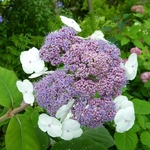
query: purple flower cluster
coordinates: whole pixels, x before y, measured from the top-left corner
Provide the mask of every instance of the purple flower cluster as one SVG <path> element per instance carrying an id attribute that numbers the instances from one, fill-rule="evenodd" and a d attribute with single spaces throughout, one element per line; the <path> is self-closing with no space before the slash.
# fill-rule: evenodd
<path id="1" fill-rule="evenodd" d="M 71 110 L 73 116 L 72 118 L 77 120 L 83 125 L 88 126 L 93 128 L 99 126 L 108 121 L 113 120 L 116 113 L 113 100 L 115 97 L 121 94 L 121 90 L 125 85 L 127 81 L 125 75 L 125 71 L 120 67 L 120 63 L 122 60 L 120 57 L 120 50 L 114 45 L 101 40 L 84 39 L 80 37 L 76 36 L 76 32 L 72 29 L 68 27 L 64 27 L 58 31 L 50 33 L 45 39 L 44 44 L 40 50 L 40 57 L 45 61 L 50 63 L 54 66 L 60 63 L 64 65 L 64 70 L 56 70 L 53 74 L 49 74 L 43 78 L 38 82 L 34 84 L 35 95 L 37 102 L 41 107 L 45 108 L 50 115 L 55 116 L 56 111 L 62 106 L 72 99 L 75 99 L 75 102 Z M 97 99 L 95 94 L 98 93 L 99 97 Z"/>
<path id="2" fill-rule="evenodd" d="M 104 123 L 109 121 L 113 120 L 116 113 L 115 109 L 115 105 L 111 99 L 107 98 L 103 99 L 97 98 L 91 98 L 86 101 L 82 101 L 76 100 L 76 101 L 72 109 L 73 117 L 73 119 L 75 119 L 79 121 L 83 126 L 87 126 L 93 128 L 100 126 Z"/>
<path id="3" fill-rule="evenodd" d="M 63 105 L 67 103 L 68 101 L 72 99 L 74 93 L 74 89 L 72 85 L 74 82 L 74 77 L 70 75 L 65 73 L 64 71 L 60 70 L 56 70 L 54 73 L 50 74 L 49 74 L 40 80 L 39 82 L 35 83 L 34 84 L 34 88 L 36 100 L 39 105 L 47 110 L 47 111 L 51 116 L 55 116 L 56 111 Z"/>
<path id="4" fill-rule="evenodd" d="M 53 32 L 48 34 L 45 40 L 44 44 L 41 48 L 40 50 L 40 54 L 41 60 L 42 58 L 45 62 L 49 62 L 54 66 L 55 66 L 61 63 L 62 62 L 61 58 L 61 54 L 62 55 L 68 50 L 69 50 L 72 44 L 71 43 L 72 38 L 76 35 L 75 29 L 74 31 L 72 28 L 66 27 L 64 27 L 58 31 Z"/>

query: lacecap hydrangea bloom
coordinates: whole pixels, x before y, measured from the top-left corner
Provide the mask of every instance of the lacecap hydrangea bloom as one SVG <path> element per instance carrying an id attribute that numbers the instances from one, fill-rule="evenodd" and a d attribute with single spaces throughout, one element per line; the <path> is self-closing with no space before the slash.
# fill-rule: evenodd
<path id="1" fill-rule="evenodd" d="M 116 46 L 105 39 L 103 34 L 100 30 L 95 32 L 88 38 L 83 38 L 77 35 L 81 30 L 78 24 L 72 19 L 62 16 L 60 18 L 65 25 L 59 30 L 49 33 L 46 37 L 43 45 L 38 52 L 38 49 L 33 48 L 28 51 L 22 52 L 20 60 L 24 71 L 28 74 L 34 73 L 28 78 L 34 78 L 39 76 L 43 76 L 39 80 L 34 82 L 33 85 L 35 99 L 39 106 L 45 109 L 47 114 L 40 114 L 38 122 L 39 128 L 53 137 L 60 137 L 65 140 L 70 140 L 79 137 L 83 132 L 79 125 L 86 126 L 91 128 L 95 128 L 101 126 L 105 123 L 114 120 L 117 132 L 124 132 L 128 130 L 133 126 L 135 117 L 134 114 L 134 107 L 132 102 L 118 98 L 122 94 L 121 90 L 126 84 L 128 80 L 132 80 L 136 77 L 138 63 L 136 54 L 132 53 L 126 63 L 120 58 L 120 51 Z M 45 66 L 44 61 L 57 68 L 57 69 L 49 72 Z M 59 132 L 55 132 L 54 129 L 58 129 Z M 60 65 L 62 69 L 58 69 Z M 129 116 L 127 112 L 129 112 Z"/>
<path id="2" fill-rule="evenodd" d="M 54 66 L 63 65 L 63 70 L 57 69 L 54 73 L 45 75 L 44 77 L 34 84 L 35 97 L 37 102 L 41 107 L 45 108 L 49 115 L 54 117 L 58 115 L 57 110 L 70 102 L 74 99 L 74 103 L 71 106 L 68 113 L 71 113 L 70 118 L 76 120 L 83 126 L 87 126 L 93 128 L 103 125 L 105 122 L 112 121 L 116 114 L 116 108 L 113 99 L 121 94 L 121 89 L 126 85 L 127 81 L 127 77 L 124 69 L 119 64 L 124 61 L 120 57 L 120 50 L 113 44 L 107 41 L 100 38 L 96 39 L 92 39 L 88 38 L 86 39 L 78 37 L 77 33 L 73 27 L 62 27 L 60 30 L 49 33 L 45 39 L 44 45 L 41 48 L 39 52 L 41 59 L 49 63 Z"/>

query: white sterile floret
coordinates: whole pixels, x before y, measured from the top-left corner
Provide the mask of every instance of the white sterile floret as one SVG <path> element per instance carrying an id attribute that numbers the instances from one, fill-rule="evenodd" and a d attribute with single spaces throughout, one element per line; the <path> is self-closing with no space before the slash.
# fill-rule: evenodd
<path id="1" fill-rule="evenodd" d="M 127 79 L 129 80 L 133 80 L 136 76 L 138 67 L 137 54 L 133 53 L 129 56 L 129 57 L 124 66 L 121 62 L 121 66 L 124 70 L 125 68 Z"/>
<path id="2" fill-rule="evenodd" d="M 129 130 L 134 124 L 135 117 L 134 112 L 134 107 L 132 106 L 128 106 L 128 107 L 124 109 L 120 109 L 117 113 L 114 119 L 114 121 L 116 125 L 116 131 L 122 133 Z"/>
<path id="3" fill-rule="evenodd" d="M 71 115 L 70 110 L 73 105 L 75 100 L 74 99 L 70 101 L 70 103 L 69 101 L 67 105 L 64 105 L 59 108 L 56 113 L 56 116 L 58 119 L 59 117 L 61 122 L 66 118 L 68 114 Z"/>
<path id="4" fill-rule="evenodd" d="M 122 95 L 117 96 L 114 100 L 114 102 L 116 107 L 116 111 L 118 111 L 123 108 L 127 108 L 129 106 L 133 106 L 133 105 L 132 101 L 129 101 L 127 97 Z"/>
<path id="5" fill-rule="evenodd" d="M 62 125 L 60 121 L 53 117 L 51 117 L 46 114 L 41 114 L 39 117 L 38 121 L 38 125 L 40 129 L 44 132 L 47 132 L 50 136 L 55 137 L 60 137 L 62 133 Z"/>
<path id="6" fill-rule="evenodd" d="M 110 41 L 107 41 L 104 37 L 104 33 L 103 35 L 102 31 L 98 30 L 96 30 L 91 36 L 90 38 L 96 40 L 102 40 L 108 42 Z"/>
<path id="7" fill-rule="evenodd" d="M 27 51 L 21 52 L 20 59 L 23 69 L 25 73 L 30 74 L 34 72 L 36 73 L 42 71 L 44 68 L 44 61 L 40 59 L 39 54 L 39 50 L 36 48 L 34 47 L 32 48 Z"/>
<path id="8" fill-rule="evenodd" d="M 77 31 L 77 32 L 81 32 L 81 28 L 80 27 L 75 20 L 74 20 L 70 18 L 68 18 L 64 16 L 60 16 L 62 22 L 69 27 L 70 27 Z"/>
<path id="9" fill-rule="evenodd" d="M 78 121 L 72 119 L 68 119 L 62 122 L 62 135 L 60 137 L 65 140 L 72 140 L 70 139 L 75 138 L 80 137 L 83 132 L 83 131 L 80 127 L 80 125 Z"/>
<path id="10" fill-rule="evenodd" d="M 44 67 L 42 71 L 35 73 L 34 73 L 30 76 L 28 77 L 31 78 L 35 78 L 40 76 L 44 74 L 51 74 L 55 72 L 53 71 L 46 71 L 49 69 L 46 67 Z"/>
<path id="11" fill-rule="evenodd" d="M 16 84 L 18 89 L 23 95 L 23 100 L 28 104 L 33 105 L 34 99 L 33 90 L 33 86 L 31 82 L 29 80 L 25 79 L 24 81 L 17 81 Z"/>

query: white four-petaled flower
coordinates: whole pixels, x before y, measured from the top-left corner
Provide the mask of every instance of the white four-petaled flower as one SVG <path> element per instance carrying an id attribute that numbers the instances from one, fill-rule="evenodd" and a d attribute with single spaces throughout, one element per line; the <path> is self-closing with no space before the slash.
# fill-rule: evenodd
<path id="1" fill-rule="evenodd" d="M 33 86 L 31 82 L 29 80 L 25 79 L 24 81 L 17 81 L 16 84 L 18 89 L 23 95 L 23 100 L 28 104 L 33 105 L 34 99 L 33 90 Z"/>
<path id="2" fill-rule="evenodd" d="M 134 106 L 132 102 L 128 100 L 129 99 L 125 96 L 121 95 L 117 97 L 114 100 L 114 101 L 116 108 L 117 113 L 116 114 L 114 120 L 115 125 L 116 123 L 116 131 L 122 133 L 129 130 L 134 124 L 135 119 L 134 110 Z"/>
<path id="3" fill-rule="evenodd" d="M 30 74 L 34 72 L 36 73 L 41 72 L 44 68 L 44 61 L 40 59 L 39 54 L 39 50 L 36 48 L 34 47 L 32 48 L 27 51 L 25 51 L 21 52 L 20 59 L 23 69 L 25 73 Z"/>
<path id="4" fill-rule="evenodd" d="M 61 136 L 62 132 L 62 125 L 60 121 L 53 117 L 51 117 L 46 114 L 41 114 L 39 117 L 38 124 L 39 128 L 44 132 L 47 132 L 50 136 L 55 137 L 57 137 Z"/>
<path id="5" fill-rule="evenodd" d="M 126 71 L 126 75 L 128 80 L 132 80 L 136 77 L 137 71 L 138 66 L 137 55 L 136 53 L 132 53 L 129 57 L 127 61 L 126 60 L 125 65 L 121 63 L 121 67 Z"/>
<path id="6" fill-rule="evenodd" d="M 65 140 L 72 140 L 70 139 L 75 138 L 80 137 L 83 132 L 83 131 L 80 127 L 80 125 L 78 121 L 71 119 L 66 119 L 68 120 L 64 120 L 62 123 L 62 135 L 60 137 Z"/>
<path id="7" fill-rule="evenodd" d="M 114 119 L 114 121 L 116 125 L 116 131 L 122 133 L 129 130 L 134 124 L 135 117 L 134 113 L 134 109 L 133 106 L 129 106 L 126 108 L 120 109 L 117 113 Z"/>
<path id="8" fill-rule="evenodd" d="M 75 20 L 74 20 L 70 18 L 68 18 L 64 16 L 60 16 L 62 22 L 66 25 L 72 28 L 78 32 L 81 32 L 81 28 L 80 27 Z"/>

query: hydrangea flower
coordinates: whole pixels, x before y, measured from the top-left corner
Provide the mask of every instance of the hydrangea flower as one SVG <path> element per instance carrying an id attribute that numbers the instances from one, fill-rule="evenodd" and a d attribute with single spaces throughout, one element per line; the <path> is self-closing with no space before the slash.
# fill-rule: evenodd
<path id="1" fill-rule="evenodd" d="M 24 81 L 17 81 L 16 84 L 18 89 L 23 95 L 23 100 L 28 104 L 33 105 L 34 99 L 33 90 L 33 86 L 31 82 L 29 80 L 25 79 Z"/>
<path id="2" fill-rule="evenodd" d="M 37 73 L 41 72 L 44 68 L 44 61 L 40 59 L 39 54 L 39 52 L 37 48 L 34 47 L 32 48 L 27 51 L 23 51 L 20 56 L 20 60 L 22 64 L 23 69 L 25 73 L 30 74 L 34 72 Z"/>
<path id="3" fill-rule="evenodd" d="M 61 136 L 62 132 L 62 125 L 60 121 L 53 117 L 51 117 L 46 114 L 41 114 L 39 117 L 38 121 L 38 125 L 40 129 L 44 132 L 47 132 L 50 136 L 54 137 L 58 137 Z"/>
<path id="4" fill-rule="evenodd" d="M 126 96 L 120 95 L 119 96 L 114 99 L 114 100 L 116 107 L 117 112 L 114 118 L 114 121 L 116 125 L 116 131 L 121 133 L 129 130 L 134 124 L 135 117 L 134 112 L 134 106 L 132 102 L 128 100 L 128 98 Z"/>
<path id="5" fill-rule="evenodd" d="M 73 19 L 65 17 L 66 16 L 60 16 L 62 22 L 66 25 L 73 28 L 75 30 L 79 32 L 81 32 L 81 30 L 80 26 L 76 23 L 77 22 L 73 20 Z"/>
<path id="6" fill-rule="evenodd" d="M 79 125 L 78 121 L 71 119 L 66 119 L 68 120 L 64 120 L 62 123 L 62 135 L 60 137 L 65 140 L 72 140 L 70 139 L 80 137 L 83 132 L 83 131 L 80 127 L 80 123 Z"/>
<path id="7" fill-rule="evenodd" d="M 106 42 L 110 42 L 108 41 L 104 38 L 104 34 L 101 32 L 103 31 L 97 30 L 90 36 L 91 39 L 98 40 L 102 40 Z"/>
<path id="8" fill-rule="evenodd" d="M 134 124 L 135 117 L 134 113 L 134 109 L 133 106 L 129 106 L 123 109 L 120 109 L 117 113 L 114 119 L 114 121 L 116 125 L 116 131 L 122 133 L 129 130 Z"/>
<path id="9" fill-rule="evenodd" d="M 132 80 L 136 77 L 137 71 L 138 66 L 137 55 L 136 53 L 132 53 L 129 57 L 127 61 L 126 60 L 125 65 L 121 64 L 121 66 L 124 70 L 125 68 L 127 78 L 128 80 Z"/>
<path id="10" fill-rule="evenodd" d="M 140 77 L 143 83 L 147 82 L 150 78 L 150 72 L 145 72 L 141 74 L 141 77 Z"/>

